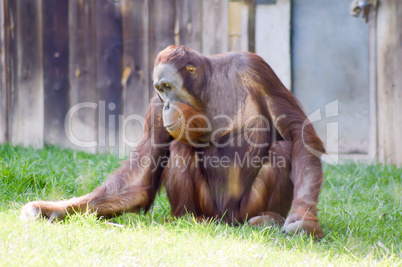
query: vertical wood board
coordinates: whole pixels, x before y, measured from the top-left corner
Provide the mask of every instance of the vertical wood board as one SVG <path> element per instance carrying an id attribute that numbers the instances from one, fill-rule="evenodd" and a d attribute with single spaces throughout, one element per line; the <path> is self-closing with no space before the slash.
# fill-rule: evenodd
<path id="1" fill-rule="evenodd" d="M 270 65 L 286 87 L 290 90 L 291 86 L 291 54 L 290 41 L 291 37 L 290 28 L 291 17 L 290 0 L 282 0 L 273 5 L 257 5 L 256 12 L 256 29 L 255 52 L 265 60 Z"/>
<path id="2" fill-rule="evenodd" d="M 369 20 L 368 24 L 369 28 L 369 87 L 369 151 L 369 159 L 372 160 L 377 157 L 377 102 L 377 79 L 376 66 L 377 62 L 376 57 L 376 41 L 377 35 L 376 31 L 377 9 L 377 1 L 373 1 L 375 2 L 370 11 L 369 16 Z"/>
<path id="3" fill-rule="evenodd" d="M 69 76 L 70 88 L 69 97 L 71 116 L 68 116 L 65 127 L 69 134 L 68 134 L 70 141 L 68 145 L 72 148 L 83 150 L 89 152 L 96 152 L 97 148 L 97 131 L 97 106 L 98 104 L 96 94 L 96 44 L 95 25 L 96 21 L 95 12 L 95 1 L 69 1 L 68 14 L 69 18 Z M 92 109 L 91 105 L 96 107 Z"/>
<path id="4" fill-rule="evenodd" d="M 139 1 L 123 0 L 121 8 L 122 14 L 123 60 L 122 78 L 121 81 L 123 91 L 122 94 L 122 100 L 124 120 L 127 120 L 120 125 L 121 136 L 120 139 L 120 150 L 124 149 L 123 153 L 119 153 L 121 156 L 128 153 L 136 144 L 142 136 L 143 132 L 143 126 L 140 121 L 136 119 L 137 115 L 145 119 L 146 110 L 149 103 L 149 91 L 150 86 L 149 79 L 148 54 L 149 50 L 148 41 L 148 0 Z"/>
<path id="5" fill-rule="evenodd" d="M 388 163 L 393 163 L 402 166 L 402 140 L 400 136 L 402 129 L 402 77 L 401 73 L 402 65 L 402 3 L 398 0 L 385 0 L 380 2 L 377 15 L 377 88 L 378 136 L 379 156 L 381 161 Z"/>
<path id="6" fill-rule="evenodd" d="M 5 20 L 6 20 L 5 16 L 4 7 L 5 5 L 4 0 L 0 0 L 0 143 L 3 143 L 7 142 L 7 96 L 6 73 L 6 58 L 5 51 L 6 53 L 5 40 Z"/>
<path id="7" fill-rule="evenodd" d="M 176 22 L 178 30 L 179 39 L 179 43 L 197 51 L 202 53 L 202 0 L 176 0 L 176 16 L 177 20 Z"/>
<path id="8" fill-rule="evenodd" d="M 149 48 L 150 46 L 149 54 L 149 58 L 150 92 L 150 96 L 154 96 L 155 92 L 153 88 L 153 79 L 152 77 L 154 62 L 159 52 L 167 47 L 167 46 L 175 44 L 174 38 L 175 20 L 176 13 L 175 4 L 175 0 L 167 0 L 163 1 L 155 0 L 149 0 Z"/>
<path id="9" fill-rule="evenodd" d="M 122 39 L 121 10 L 120 3 L 113 0 L 96 0 L 96 48 L 97 61 L 96 65 L 97 79 L 96 86 L 100 105 L 104 100 L 105 108 L 99 108 L 98 127 L 98 150 L 101 152 L 111 151 L 117 154 L 119 142 L 119 134 L 118 117 L 121 113 L 121 103 L 122 51 Z"/>
<path id="10" fill-rule="evenodd" d="M 57 2 L 52 0 L 43 0 L 43 50 L 44 94 L 45 116 L 45 134 L 44 138 L 46 143 L 57 144 L 65 146 L 67 141 L 66 134 L 64 128 L 64 124 L 69 105 L 68 93 L 69 88 L 68 65 L 68 0 L 58 0 Z"/>
<path id="11" fill-rule="evenodd" d="M 13 17 L 13 34 L 15 34 L 15 42 L 11 43 L 16 46 L 16 60 L 14 63 L 16 67 L 13 71 L 16 78 L 11 80 L 13 93 L 10 104 L 10 112 L 13 119 L 9 120 L 11 141 L 14 144 L 22 144 L 26 146 L 31 145 L 35 147 L 42 147 L 44 134 L 44 103 L 43 80 L 42 33 L 42 0 L 36 0 L 28 1 L 16 0 L 16 8 L 15 17 Z"/>
<path id="12" fill-rule="evenodd" d="M 255 45 L 256 37 L 255 38 L 256 30 L 255 32 L 256 24 L 256 0 L 250 0 L 246 1 L 248 2 L 248 51 L 249 51 L 254 53 L 256 50 L 256 43 Z"/>
<path id="13" fill-rule="evenodd" d="M 203 22 L 202 29 L 202 49 L 203 54 L 208 55 L 227 52 L 228 50 L 228 41 L 229 37 L 228 30 L 228 0 L 203 0 L 202 17 Z"/>
<path id="14" fill-rule="evenodd" d="M 7 140 L 11 143 L 12 136 L 12 132 L 10 129 L 12 125 L 11 122 L 14 121 L 15 114 L 12 111 L 16 102 L 16 88 L 15 90 L 16 83 L 17 63 L 16 30 L 17 6 L 16 1 L 12 0 L 5 0 L 6 8 L 7 12 L 5 12 L 6 23 L 5 32 L 5 37 L 7 41 L 5 49 L 6 59 L 6 79 L 7 101 Z"/>

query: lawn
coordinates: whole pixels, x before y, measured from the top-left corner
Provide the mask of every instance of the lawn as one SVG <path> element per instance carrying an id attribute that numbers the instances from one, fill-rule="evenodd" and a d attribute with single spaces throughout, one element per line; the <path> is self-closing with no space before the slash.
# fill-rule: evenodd
<path id="1" fill-rule="evenodd" d="M 61 265 L 86 266 L 99 265 L 103 266 L 162 265 L 272 265 L 277 266 L 292 265 L 385 265 L 402 266 L 402 170 L 392 166 L 347 163 L 335 166 L 325 166 L 325 180 L 319 203 L 321 227 L 327 236 L 319 242 L 305 236 L 284 234 L 278 227 L 252 228 L 246 225 L 233 226 L 220 222 L 198 223 L 191 216 L 166 222 L 170 217 L 169 205 L 163 191 L 159 194 L 151 211 L 147 214 L 126 214 L 110 221 L 97 219 L 93 214 L 69 216 L 66 221 L 52 224 L 44 221 L 36 222 L 23 222 L 19 220 L 19 210 L 26 201 L 39 199 L 58 200 L 80 195 L 90 191 L 103 181 L 108 174 L 119 165 L 119 160 L 111 155 L 95 155 L 52 147 L 37 150 L 1 145 L 0 150 L 0 200 L 2 204 L 0 210 L 0 266 L 56 266 Z"/>

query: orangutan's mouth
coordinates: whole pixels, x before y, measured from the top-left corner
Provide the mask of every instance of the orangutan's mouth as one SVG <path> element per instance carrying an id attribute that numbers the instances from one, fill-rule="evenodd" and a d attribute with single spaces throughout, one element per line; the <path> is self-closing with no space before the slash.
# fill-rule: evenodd
<path id="1" fill-rule="evenodd" d="M 177 128 L 177 126 L 180 122 L 183 117 L 183 115 L 179 117 L 176 122 L 173 123 L 169 125 L 165 126 L 164 126 L 168 131 L 172 131 L 176 129 L 174 128 Z"/>

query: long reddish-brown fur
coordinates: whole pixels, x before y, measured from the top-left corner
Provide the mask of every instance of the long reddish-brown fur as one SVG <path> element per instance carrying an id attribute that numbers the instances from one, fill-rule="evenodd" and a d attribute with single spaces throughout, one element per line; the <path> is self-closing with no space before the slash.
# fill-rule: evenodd
<path id="1" fill-rule="evenodd" d="M 317 218 L 317 204 L 323 176 L 319 154 L 325 153 L 324 147 L 296 98 L 285 87 L 266 62 L 253 53 L 230 53 L 207 57 L 182 46 L 170 46 L 159 54 L 155 62 L 155 67 L 162 64 L 172 64 L 183 79 L 183 88 L 192 98 L 192 103 L 177 103 L 184 113 L 186 121 L 199 114 L 210 119 L 216 115 L 222 114 L 235 120 L 230 125 L 220 121 L 212 123 L 212 129 L 224 126 L 226 130 L 215 136 L 219 145 L 211 145 L 200 148 L 189 144 L 188 140 L 178 138 L 176 131 L 169 134 L 163 126 L 162 117 L 162 107 L 152 108 L 156 104 L 162 104 L 158 97 L 153 98 L 147 113 L 145 130 L 140 145 L 133 151 L 136 156 L 155 159 L 150 166 L 145 167 L 129 159 L 93 192 L 81 197 L 59 202 L 36 201 L 26 204 L 22 211 L 22 218 L 40 216 L 52 219 L 62 219 L 67 213 L 84 211 L 88 209 L 95 212 L 100 216 L 113 216 L 125 212 L 144 210 L 149 210 L 161 185 L 165 186 L 172 210 L 172 216 L 181 216 L 188 212 L 192 213 L 199 218 L 218 218 L 235 223 L 247 221 L 252 225 L 262 225 L 269 222 L 282 225 L 287 232 L 303 231 L 317 237 L 324 237 Z M 242 131 L 247 127 L 245 122 L 253 113 L 267 119 L 271 128 L 271 133 L 253 132 L 248 135 Z M 265 161 L 256 166 L 239 166 L 235 165 L 237 156 L 242 157 L 248 155 Z M 205 165 L 201 159 L 215 156 L 228 159 L 228 165 L 215 167 L 211 165 Z M 202 135 L 189 135 L 195 141 L 202 137 L 205 143 L 211 142 L 207 133 L 202 131 Z M 196 119 L 190 126 L 194 128 L 204 128 L 206 124 L 201 120 Z M 263 127 L 263 120 L 256 120 L 249 122 L 252 127 L 259 128 Z M 198 70 L 196 75 L 187 72 L 185 66 L 195 66 Z M 163 157 L 168 157 L 168 165 L 154 165 Z M 247 143 L 247 137 L 255 144 L 269 144 L 264 147 Z M 282 165 L 276 164 L 276 159 L 282 159 Z M 173 137 L 180 140 L 171 143 Z M 155 146 L 153 142 L 167 146 Z M 218 146 L 227 143 L 236 145 Z M 186 159 L 181 165 L 179 159 Z"/>

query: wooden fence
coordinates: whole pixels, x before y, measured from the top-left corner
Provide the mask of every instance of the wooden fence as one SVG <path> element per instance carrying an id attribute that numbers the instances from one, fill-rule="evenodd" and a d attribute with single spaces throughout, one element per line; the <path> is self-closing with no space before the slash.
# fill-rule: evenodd
<path id="1" fill-rule="evenodd" d="M 0 143 L 7 142 L 40 147 L 47 143 L 77 148 L 67 137 L 66 132 L 70 130 L 78 140 L 87 142 L 94 141 L 85 150 L 102 152 L 117 149 L 122 131 L 133 141 L 138 140 L 142 133 L 135 123 L 121 127 L 119 115 L 126 117 L 132 114 L 144 115 L 149 99 L 153 94 L 151 74 L 154 60 L 158 52 L 172 44 L 182 44 L 206 54 L 226 52 L 229 44 L 228 21 L 229 0 L 224 0 L 0 0 L 0 75 Z M 65 127 L 66 118 L 72 108 L 78 109 L 70 118 L 70 123 Z"/>

